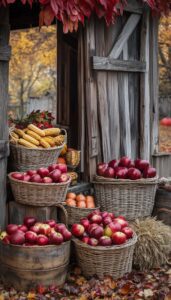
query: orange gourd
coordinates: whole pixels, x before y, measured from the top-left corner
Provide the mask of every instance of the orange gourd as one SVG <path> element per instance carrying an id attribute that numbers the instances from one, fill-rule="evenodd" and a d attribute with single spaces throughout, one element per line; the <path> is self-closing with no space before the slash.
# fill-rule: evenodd
<path id="1" fill-rule="evenodd" d="M 70 198 L 75 200 L 76 198 L 76 194 L 75 193 L 69 192 L 68 194 L 67 192 L 66 198 Z"/>
<path id="2" fill-rule="evenodd" d="M 86 208 L 86 204 L 85 201 L 78 201 L 77 203 L 77 207 L 82 208 Z"/>
<path id="3" fill-rule="evenodd" d="M 76 201 L 73 199 L 72 198 L 68 198 L 67 200 L 66 198 L 66 203 L 68 206 L 72 206 L 76 207 Z"/>
<path id="4" fill-rule="evenodd" d="M 95 206 L 94 202 L 88 202 L 86 206 L 88 208 L 95 208 Z"/>
<path id="5" fill-rule="evenodd" d="M 77 202 L 80 201 L 85 201 L 86 199 L 86 197 L 82 194 L 80 194 L 76 196 L 76 200 Z"/>
<path id="6" fill-rule="evenodd" d="M 66 164 L 66 160 L 62 157 L 58 157 L 57 162 L 57 163 Z"/>

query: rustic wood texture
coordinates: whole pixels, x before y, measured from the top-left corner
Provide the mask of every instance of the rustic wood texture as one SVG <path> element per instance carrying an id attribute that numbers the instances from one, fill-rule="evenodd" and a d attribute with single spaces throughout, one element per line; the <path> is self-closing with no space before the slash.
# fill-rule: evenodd
<path id="1" fill-rule="evenodd" d="M 94 56 L 93 59 L 93 68 L 96 70 L 104 70 L 113 71 L 132 72 L 145 72 L 146 70 L 146 64 L 147 63 L 134 60 L 135 61 L 127 60 L 119 60 L 113 59 L 109 57 L 100 57 Z"/>
<path id="2" fill-rule="evenodd" d="M 7 116 L 8 94 L 8 77 L 9 67 L 8 60 L 10 56 L 8 43 L 9 41 L 9 28 L 8 9 L 1 7 L 0 12 L 0 171 L 0 227 L 4 228 L 5 224 L 6 204 L 6 178 L 7 166 L 8 144 L 8 135 Z"/>
<path id="3" fill-rule="evenodd" d="M 59 208 L 53 207 L 36 207 L 24 205 L 22 205 L 14 201 L 10 201 L 8 205 L 9 217 L 9 222 L 15 224 L 22 224 L 25 216 L 32 216 L 37 218 L 39 222 L 40 221 L 44 221 L 50 219 L 58 220 L 57 219 L 57 210 L 59 210 Z"/>
<path id="4" fill-rule="evenodd" d="M 153 155 L 151 160 L 152 164 L 157 170 L 158 175 L 161 177 L 171 177 L 171 155 L 167 154 L 161 154 L 163 153 L 159 154 Z"/>
<path id="5" fill-rule="evenodd" d="M 171 227 L 171 192 L 167 191 L 163 189 L 158 189 L 156 193 L 155 202 L 155 204 L 153 212 L 154 217 L 155 216 L 157 216 L 157 219 L 162 220 L 166 225 L 170 225 Z"/>

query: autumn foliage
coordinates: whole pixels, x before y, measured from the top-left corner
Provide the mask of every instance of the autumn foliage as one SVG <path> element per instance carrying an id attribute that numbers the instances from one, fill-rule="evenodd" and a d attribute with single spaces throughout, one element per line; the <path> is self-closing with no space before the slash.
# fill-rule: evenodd
<path id="1" fill-rule="evenodd" d="M 89 18 L 93 12 L 100 18 L 105 18 L 107 25 L 108 25 L 114 22 L 117 16 L 122 14 L 124 6 L 128 5 L 126 0 L 38 0 L 42 8 L 40 15 L 40 26 L 44 24 L 49 26 L 53 21 L 55 17 L 63 23 L 63 27 L 65 34 L 69 31 L 77 30 L 79 22 L 84 23 L 86 17 Z M 147 4 L 153 11 L 159 14 L 167 14 L 171 7 L 171 0 L 142 0 L 142 2 Z M 17 0 L 0 0 L 0 3 L 4 5 L 13 3 Z M 27 1 L 31 5 L 36 0 L 20 0 L 24 5 Z"/>

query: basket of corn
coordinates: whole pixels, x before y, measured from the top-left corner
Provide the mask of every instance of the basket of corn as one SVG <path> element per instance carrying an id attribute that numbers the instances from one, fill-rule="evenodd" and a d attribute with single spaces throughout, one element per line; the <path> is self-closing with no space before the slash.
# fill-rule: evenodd
<path id="1" fill-rule="evenodd" d="M 10 156 L 14 169 L 20 171 L 26 171 L 32 169 L 37 169 L 41 167 L 46 167 L 56 162 L 56 160 L 63 148 L 67 140 L 67 134 L 65 130 L 53 127 L 54 128 L 41 129 L 33 124 L 29 124 L 25 129 L 21 129 L 14 127 L 10 128 Z"/>

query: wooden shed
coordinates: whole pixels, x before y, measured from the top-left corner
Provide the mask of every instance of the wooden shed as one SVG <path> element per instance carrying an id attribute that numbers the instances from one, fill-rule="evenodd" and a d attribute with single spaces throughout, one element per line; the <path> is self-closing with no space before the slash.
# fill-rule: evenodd
<path id="1" fill-rule="evenodd" d="M 113 158 L 127 155 L 133 158 L 140 157 L 152 161 L 161 176 L 171 176 L 171 155 L 158 154 L 158 57 L 157 46 L 158 18 L 151 15 L 150 8 L 141 1 L 129 0 L 124 9 L 123 15 L 118 17 L 114 25 L 107 26 L 104 20 L 98 18 L 93 15 L 86 23 L 84 27 L 81 25 L 77 33 L 64 34 L 61 23 L 57 25 L 58 59 L 57 123 L 62 126 L 69 126 L 73 138 L 75 147 L 81 149 L 82 156 L 81 161 L 81 171 L 85 180 L 91 180 L 96 171 L 97 161 L 108 161 Z M 16 3 L 10 9 L 10 19 L 9 15 L 9 8 L 0 7 L 0 171 L 0 225 L 4 226 L 5 221 L 7 160 L 9 153 L 7 115 L 8 89 L 8 68 L 11 52 L 9 44 L 10 24 L 14 20 L 14 16 L 26 14 L 26 10 Z M 36 15 L 39 10 L 36 6 L 31 13 L 33 26 L 37 24 Z M 25 24 L 31 22 L 29 13 L 25 18 Z M 22 29 L 22 19 L 17 17 L 19 25 Z"/>

